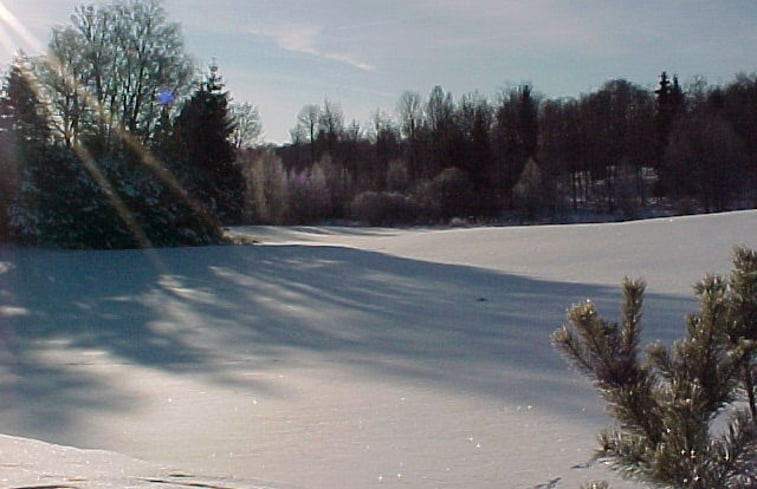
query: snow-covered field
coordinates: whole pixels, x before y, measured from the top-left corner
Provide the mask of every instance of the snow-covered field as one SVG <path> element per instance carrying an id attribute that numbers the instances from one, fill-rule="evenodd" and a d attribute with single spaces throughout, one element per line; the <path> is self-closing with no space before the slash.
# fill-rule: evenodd
<path id="1" fill-rule="evenodd" d="M 620 280 L 627 275 L 647 278 L 646 338 L 669 340 L 683 333 L 683 316 L 696 308 L 690 286 L 706 272 L 728 273 L 733 245 L 757 246 L 757 211 L 617 224 L 437 230 L 326 228 L 248 228 L 234 230 L 257 238 L 261 245 L 142 251 L 80 252 L 0 248 L 0 433 L 0 487 L 253 487 L 325 489 L 358 488 L 578 488 L 582 481 L 613 478 L 600 464 L 585 466 L 595 446 L 595 433 L 608 422 L 598 398 L 586 382 L 568 369 L 549 344 L 549 334 L 563 322 L 568 306 L 587 297 L 595 301 L 605 316 L 616 317 Z"/>

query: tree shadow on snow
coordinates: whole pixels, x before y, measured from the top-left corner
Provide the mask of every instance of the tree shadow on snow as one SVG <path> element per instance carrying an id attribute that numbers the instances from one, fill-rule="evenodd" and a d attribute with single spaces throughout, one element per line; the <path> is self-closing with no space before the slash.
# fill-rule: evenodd
<path id="1" fill-rule="evenodd" d="M 370 380 L 400 380 L 512 402 L 538 404 L 561 414 L 572 414 L 586 405 L 586 384 L 570 371 L 549 344 L 549 334 L 563 323 L 569 305 L 591 297 L 604 317 L 617 318 L 620 288 L 541 280 L 471 267 L 426 262 L 348 248 L 292 246 L 240 246 L 141 251 L 56 252 L 13 248 L 0 250 L 0 354 L 0 414 L 4 431 L 56 441 L 96 410 L 125 411 L 137 408 L 139 400 L 109 380 L 86 374 L 87 357 L 187 375 L 200 375 L 213 382 L 234 384 L 237 388 L 286 396 L 263 381 L 237 375 L 240 369 L 266 372 L 288 362 L 321 362 L 351 370 Z M 692 298 L 647 294 L 645 312 L 646 338 L 668 341 L 684 333 L 683 316 L 697 307 Z"/>

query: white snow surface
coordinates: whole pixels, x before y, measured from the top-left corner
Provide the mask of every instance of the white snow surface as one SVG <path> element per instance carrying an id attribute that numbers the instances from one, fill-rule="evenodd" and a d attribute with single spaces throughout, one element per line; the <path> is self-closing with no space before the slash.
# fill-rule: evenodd
<path id="1" fill-rule="evenodd" d="M 605 317 L 616 318 L 621 278 L 643 276 L 647 281 L 645 340 L 670 341 L 684 332 L 684 315 L 697 307 L 690 287 L 707 272 L 728 273 L 733 245 L 757 247 L 757 211 L 671 218 L 617 224 L 453 229 L 288 228 L 252 227 L 232 230 L 258 239 L 259 245 L 129 251 L 54 251 L 0 247 L 0 432 L 0 487 L 310 488 L 576 488 L 588 480 L 607 479 L 617 488 L 639 487 L 619 480 L 601 464 L 586 465 L 596 447 L 595 433 L 610 423 L 599 398 L 586 381 L 569 369 L 549 344 L 549 334 L 564 322 L 566 310 L 574 303 L 591 297 Z"/>

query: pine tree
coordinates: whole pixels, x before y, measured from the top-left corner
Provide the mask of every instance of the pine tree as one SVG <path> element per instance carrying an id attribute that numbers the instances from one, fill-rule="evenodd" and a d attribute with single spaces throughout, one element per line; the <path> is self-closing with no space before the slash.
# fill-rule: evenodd
<path id="1" fill-rule="evenodd" d="M 234 164 L 235 152 L 230 137 L 234 129 L 229 112 L 229 94 L 223 90 L 224 86 L 216 66 L 211 66 L 209 75 L 184 106 L 176 122 L 174 133 L 180 153 L 178 172 L 189 192 L 211 213 L 224 223 L 237 223 L 241 216 L 243 200 L 244 182 L 240 169 Z"/>
<path id="2" fill-rule="evenodd" d="M 574 306 L 569 313 L 569 324 L 552 334 L 553 343 L 573 366 L 593 380 L 617 422 L 617 426 L 602 432 L 597 457 L 605 460 L 625 477 L 666 487 L 699 489 L 752 488 L 757 485 L 757 407 L 755 403 L 757 380 L 757 252 L 737 247 L 734 254 L 734 267 L 729 280 L 716 276 L 708 276 L 694 288 L 702 306 L 700 312 L 689 316 L 687 322 L 687 336 L 668 348 L 659 342 L 646 347 L 646 358 L 642 359 L 639 343 L 641 330 L 641 313 L 645 283 L 640 280 L 624 282 L 621 323 L 610 323 L 600 318 L 592 302 Z"/>
<path id="3" fill-rule="evenodd" d="M 674 75 L 672 83 L 669 79 L 667 74 L 664 70 L 660 75 L 659 86 L 655 91 L 655 115 L 656 133 L 655 137 L 657 158 L 657 165 L 660 166 L 670 138 L 674 123 L 683 115 L 685 102 L 683 92 L 679 84 L 678 78 Z"/>

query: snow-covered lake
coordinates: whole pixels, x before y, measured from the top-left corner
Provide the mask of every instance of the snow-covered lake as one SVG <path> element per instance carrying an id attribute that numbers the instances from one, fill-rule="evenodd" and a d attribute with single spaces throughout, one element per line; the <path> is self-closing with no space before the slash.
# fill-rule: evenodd
<path id="1" fill-rule="evenodd" d="M 683 316 L 696 308 L 690 286 L 707 272 L 728 273 L 733 245 L 757 246 L 757 210 L 716 215 L 673 218 L 617 224 L 432 230 L 252 227 L 234 230 L 259 239 L 259 245 L 131 251 L 50 251 L 0 247 L 0 433 L 0 486 L 6 487 L 41 485 L 61 487 L 255 487 L 319 489 L 376 488 L 578 488 L 583 481 L 613 478 L 600 464 L 584 467 L 595 447 L 595 433 L 608 423 L 601 402 L 588 384 L 569 369 L 549 344 L 549 334 L 563 323 L 568 306 L 590 297 L 606 317 L 616 317 L 621 278 L 643 276 L 647 281 L 645 338 L 669 341 L 683 333 Z"/>

